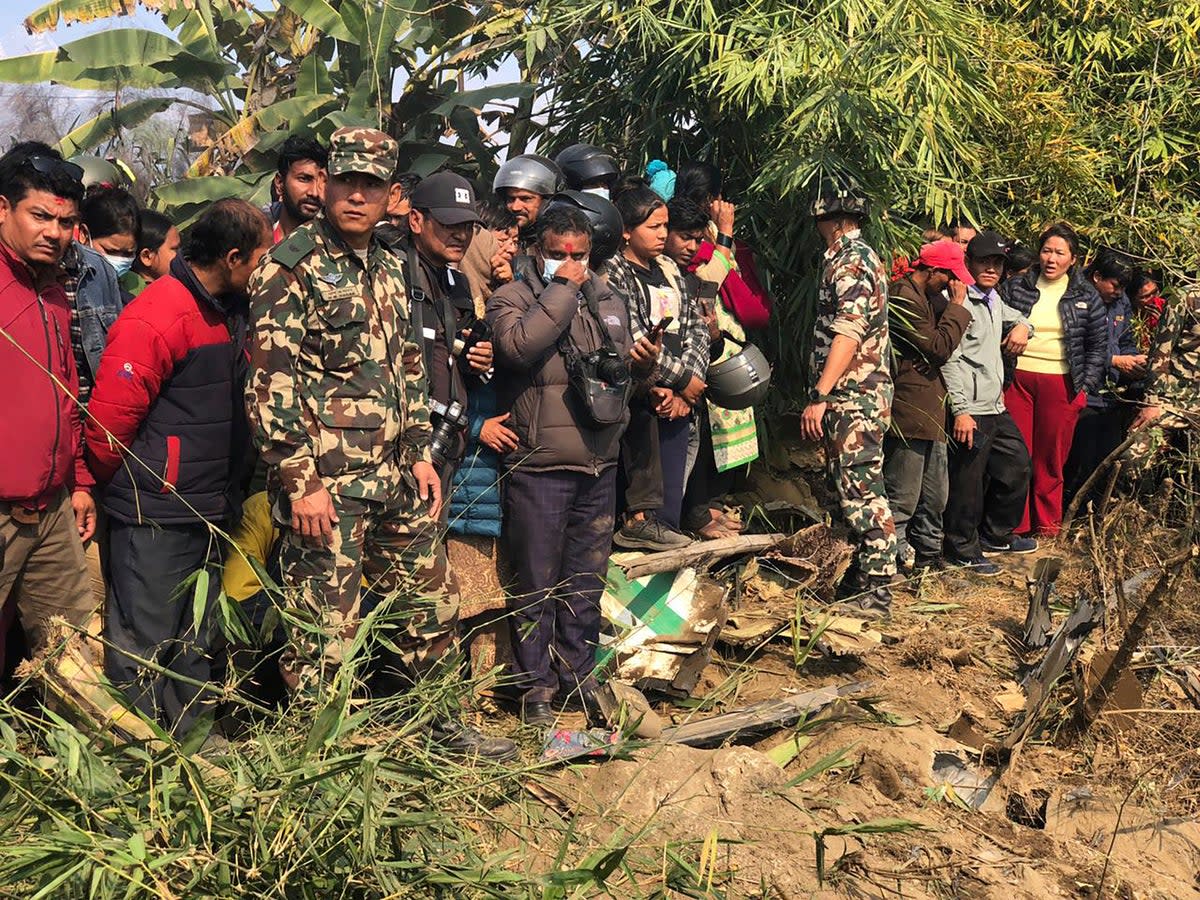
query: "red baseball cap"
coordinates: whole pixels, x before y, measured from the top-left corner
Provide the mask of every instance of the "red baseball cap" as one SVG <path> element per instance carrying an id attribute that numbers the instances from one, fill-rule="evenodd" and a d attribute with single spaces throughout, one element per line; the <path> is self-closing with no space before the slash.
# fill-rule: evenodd
<path id="1" fill-rule="evenodd" d="M 975 284 L 975 280 L 967 268 L 965 262 L 965 254 L 961 245 L 954 241 L 947 239 L 926 244 L 921 248 L 918 259 L 918 263 L 927 267 L 945 270 L 953 273 L 958 280 L 969 286 Z"/>

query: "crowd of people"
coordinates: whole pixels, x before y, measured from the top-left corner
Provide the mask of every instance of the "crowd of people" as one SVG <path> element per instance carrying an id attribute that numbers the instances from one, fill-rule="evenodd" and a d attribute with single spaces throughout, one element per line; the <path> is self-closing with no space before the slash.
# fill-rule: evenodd
<path id="1" fill-rule="evenodd" d="M 45 648 L 53 616 L 81 626 L 102 611 L 106 675 L 137 710 L 182 735 L 218 700 L 222 668 L 236 654 L 214 624 L 221 590 L 261 627 L 277 609 L 285 626 L 258 654 L 260 669 L 277 672 L 280 702 L 321 696 L 352 652 L 364 616 L 388 612 L 399 622 L 370 657 L 370 690 L 396 692 L 424 677 L 463 669 L 463 644 L 489 628 L 505 631 L 512 658 L 503 687 L 525 724 L 552 725 L 560 708 L 600 718 L 596 665 L 605 579 L 612 550 L 665 551 L 738 534 L 743 524 L 726 500 L 759 451 L 755 410 L 769 389 L 770 365 L 749 338 L 769 325 L 772 303 L 714 165 L 651 163 L 641 175 L 625 175 L 613 154 L 576 143 L 552 159 L 529 153 L 506 160 L 487 191 L 452 170 L 421 177 L 397 169 L 396 139 L 368 127 L 341 127 L 326 146 L 303 134 L 282 142 L 268 208 L 233 197 L 212 203 L 184 229 L 135 201 L 116 168 L 95 157 L 67 161 L 45 144 L 21 142 L 0 159 L 0 356 L 13 379 L 0 488 L 0 636 L 18 622 L 33 652 Z M 996 554 L 1028 552 L 1061 526 L 1063 503 L 1132 429 L 1157 420 L 1184 426 L 1176 400 L 1193 321 L 1162 305 L 1157 280 L 1111 250 L 1083 265 L 1079 237 L 1064 223 L 1046 229 L 1033 253 L 992 231 L 957 225 L 935 232 L 891 278 L 861 232 L 869 200 L 851 179 L 824 177 L 809 209 L 825 246 L 802 435 L 824 443 L 830 478 L 857 553 L 836 601 L 860 615 L 888 615 L 896 575 L 959 565 L 984 576 L 997 573 Z M 477 732 L 450 701 L 433 712 L 432 738 L 449 751 L 490 759 L 510 757 L 514 743 Z"/>

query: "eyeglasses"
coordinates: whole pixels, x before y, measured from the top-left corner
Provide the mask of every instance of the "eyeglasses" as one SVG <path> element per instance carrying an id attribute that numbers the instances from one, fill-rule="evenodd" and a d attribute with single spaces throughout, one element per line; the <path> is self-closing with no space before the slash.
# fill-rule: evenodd
<path id="1" fill-rule="evenodd" d="M 53 157 L 39 156 L 32 156 L 26 159 L 26 164 L 42 175 L 49 176 L 60 173 L 75 181 L 82 182 L 84 171 L 82 167 L 74 163 Z"/>

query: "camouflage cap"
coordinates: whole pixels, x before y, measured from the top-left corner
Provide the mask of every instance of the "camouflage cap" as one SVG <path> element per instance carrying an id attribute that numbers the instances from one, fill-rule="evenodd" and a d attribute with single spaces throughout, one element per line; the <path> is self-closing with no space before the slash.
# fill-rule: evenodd
<path id="1" fill-rule="evenodd" d="M 330 140 L 328 171 L 330 176 L 352 173 L 361 173 L 375 176 L 386 182 L 390 179 L 396 167 L 398 144 L 394 138 L 379 130 L 361 126 L 345 126 L 336 130 Z"/>
<path id="2" fill-rule="evenodd" d="M 827 175 L 822 177 L 816 185 L 810 214 L 818 218 L 831 215 L 842 214 L 863 217 L 868 215 L 869 201 L 864 191 L 852 177 L 845 175 Z"/>

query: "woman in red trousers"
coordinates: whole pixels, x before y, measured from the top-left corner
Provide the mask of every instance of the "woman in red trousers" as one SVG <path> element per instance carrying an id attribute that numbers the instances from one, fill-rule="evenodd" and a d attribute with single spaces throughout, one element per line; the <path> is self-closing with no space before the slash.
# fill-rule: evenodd
<path id="1" fill-rule="evenodd" d="M 1105 309 L 1098 293 L 1078 268 L 1079 238 L 1071 227 L 1061 222 L 1047 228 L 1039 238 L 1039 261 L 1029 271 L 1006 282 L 999 290 L 1003 301 L 1029 318 L 1034 332 L 1024 347 L 1007 340 L 1005 403 L 1028 446 L 1032 462 L 1032 480 L 1026 512 L 1017 533 L 1050 536 L 1058 534 L 1062 519 L 1063 467 L 1069 453 L 1078 414 L 1086 403 L 1086 394 L 1099 388 L 1105 372 L 1107 342 Z"/>

